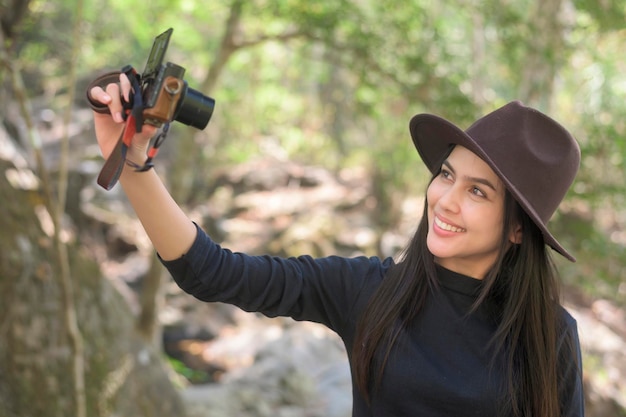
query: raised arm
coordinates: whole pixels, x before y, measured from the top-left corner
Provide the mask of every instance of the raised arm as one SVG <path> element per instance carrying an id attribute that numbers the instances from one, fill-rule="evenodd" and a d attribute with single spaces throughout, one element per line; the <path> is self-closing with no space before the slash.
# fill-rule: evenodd
<path id="1" fill-rule="evenodd" d="M 125 166 L 120 177 L 120 182 L 133 208 L 159 255 L 165 260 L 177 259 L 188 251 L 196 237 L 196 227 L 173 199 L 154 169 L 144 172 L 136 172 L 131 166 Z M 120 92 L 127 98 L 130 90 L 130 83 L 122 73 L 119 84 L 109 84 L 104 90 L 99 87 L 95 87 L 89 92 L 92 99 L 108 106 L 111 114 L 102 114 L 94 112 L 94 120 L 97 139 L 104 157 L 108 158 L 114 147 L 123 128 L 122 107 Z M 149 139 L 157 132 L 154 127 L 145 125 L 141 133 L 135 135 L 127 155 L 128 160 L 141 164 L 145 160 Z"/>

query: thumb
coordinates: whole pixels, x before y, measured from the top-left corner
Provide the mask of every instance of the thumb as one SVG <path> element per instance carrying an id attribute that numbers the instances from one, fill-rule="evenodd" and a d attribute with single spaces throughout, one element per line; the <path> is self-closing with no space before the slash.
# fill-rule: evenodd
<path id="1" fill-rule="evenodd" d="M 150 140 L 157 133 L 158 129 L 152 125 L 144 124 L 142 127 L 141 132 L 135 134 L 132 139 L 130 146 L 128 150 L 128 155 L 130 158 L 134 158 L 138 160 L 142 160 L 145 159 Z"/>

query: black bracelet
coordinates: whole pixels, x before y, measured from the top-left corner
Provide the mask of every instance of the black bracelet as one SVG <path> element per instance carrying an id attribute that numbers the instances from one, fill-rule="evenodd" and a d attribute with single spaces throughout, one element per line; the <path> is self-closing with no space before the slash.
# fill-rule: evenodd
<path id="1" fill-rule="evenodd" d="M 145 166 L 147 165 L 140 165 L 133 162 L 127 159 L 125 160 L 125 164 L 135 169 L 135 171 L 139 172 L 143 172 L 148 170 L 152 168 L 152 166 L 151 165 Z"/>

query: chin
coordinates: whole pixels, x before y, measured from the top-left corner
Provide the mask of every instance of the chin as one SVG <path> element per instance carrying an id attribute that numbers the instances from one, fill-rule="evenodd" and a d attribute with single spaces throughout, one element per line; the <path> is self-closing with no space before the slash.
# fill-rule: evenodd
<path id="1" fill-rule="evenodd" d="M 449 252 L 449 248 L 447 247 L 441 247 L 441 244 L 439 244 L 432 242 L 427 239 L 427 247 L 430 253 L 437 259 L 442 259 L 452 256 Z"/>

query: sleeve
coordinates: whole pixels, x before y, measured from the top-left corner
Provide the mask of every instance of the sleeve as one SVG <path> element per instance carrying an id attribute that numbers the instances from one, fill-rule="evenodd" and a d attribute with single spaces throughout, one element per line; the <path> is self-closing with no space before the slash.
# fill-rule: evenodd
<path id="1" fill-rule="evenodd" d="M 565 312 L 565 329 L 559 342 L 559 371 L 560 376 L 559 393 L 561 408 L 561 415 L 564 417 L 584 417 L 584 398 L 582 372 L 582 358 L 576 320 L 569 313 Z"/>
<path id="2" fill-rule="evenodd" d="M 171 261 L 162 261 L 180 288 L 202 301 L 213 302 L 218 301 L 235 305 L 246 311 L 260 312 L 269 317 L 284 316 L 321 323 L 341 334 L 342 329 L 367 284 L 381 279 L 391 260 L 382 261 L 374 257 L 343 258 L 335 256 L 315 259 L 309 256 L 286 258 L 266 256 L 253 256 L 230 251 L 213 242 L 203 230 L 198 228 L 197 237 L 189 251 L 181 258 Z"/>

